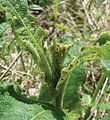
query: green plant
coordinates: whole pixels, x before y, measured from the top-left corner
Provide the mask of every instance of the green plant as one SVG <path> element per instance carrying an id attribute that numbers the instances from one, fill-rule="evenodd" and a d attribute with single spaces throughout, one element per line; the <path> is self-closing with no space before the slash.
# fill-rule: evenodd
<path id="1" fill-rule="evenodd" d="M 80 96 L 80 87 L 82 90 L 86 79 L 86 65 L 88 61 L 95 61 L 110 60 L 109 52 L 110 54 L 110 43 L 107 38 L 102 46 L 100 43 L 102 36 L 96 41 L 98 43 L 95 45 L 86 45 L 84 41 L 77 40 L 74 36 L 68 36 L 64 38 L 63 37 L 59 43 L 55 35 L 53 39 L 53 44 L 45 48 L 44 45 L 44 39 L 46 35 L 47 37 L 49 32 L 39 27 L 37 19 L 29 13 L 27 0 L 0 0 L 0 8 L 7 13 L 7 18 L 9 20 L 5 22 L 11 27 L 17 43 L 31 54 L 36 64 L 38 65 L 41 77 L 42 77 L 42 85 L 40 89 L 40 93 L 36 100 L 29 99 L 25 97 L 19 88 L 14 84 L 8 83 L 1 83 L 0 90 L 1 94 L 0 95 L 0 119 L 5 120 L 19 119 L 26 120 L 24 119 L 35 120 L 39 120 L 39 119 L 43 120 L 47 119 L 54 120 L 54 119 L 61 120 L 77 120 L 80 116 L 83 111 L 84 111 L 82 102 Z M 90 113 L 91 106 L 89 106 L 85 116 L 88 117 Z M 91 102 L 92 106 L 95 102 L 95 100 L 97 93 L 96 91 L 95 94 Z M 56 20 L 58 15 L 57 2 L 56 4 Z M 99 84 L 97 91 L 99 91 L 101 85 Z M 105 66 L 103 71 L 108 71 Z M 104 73 L 106 77 L 109 75 Z M 4 106 L 2 109 L 2 104 Z M 106 33 L 108 36 L 110 35 Z M 4 32 L 4 26 L 3 29 Z"/>

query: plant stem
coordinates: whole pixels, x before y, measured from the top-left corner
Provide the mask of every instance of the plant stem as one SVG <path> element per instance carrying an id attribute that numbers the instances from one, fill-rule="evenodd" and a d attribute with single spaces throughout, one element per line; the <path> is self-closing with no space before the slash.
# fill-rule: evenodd
<path id="1" fill-rule="evenodd" d="M 106 93 L 108 87 L 109 79 L 107 77 L 106 79 L 103 86 L 98 100 L 97 101 L 96 106 L 95 104 L 96 108 L 99 103 L 99 101 L 100 103 L 103 97 L 104 93 Z M 96 115 L 97 117 L 97 114 Z"/>
<path id="2" fill-rule="evenodd" d="M 56 107 L 59 107 L 57 108 L 62 109 L 62 92 L 61 90 L 55 100 L 55 103 Z"/>
<path id="3" fill-rule="evenodd" d="M 92 97 L 91 104 L 93 104 L 94 103 L 98 93 L 106 77 L 104 73 L 103 73 L 98 83 L 97 88 L 96 88 L 94 93 Z M 84 120 L 88 120 L 87 119 L 89 116 L 91 112 L 91 106 L 89 107 L 88 108 L 85 114 L 84 119 Z"/>
<path id="4" fill-rule="evenodd" d="M 92 97 L 91 103 L 93 103 L 95 100 L 100 89 L 106 77 L 104 73 L 103 73 L 98 83 L 97 88 L 96 88 L 94 93 Z"/>
<path id="5" fill-rule="evenodd" d="M 55 0 L 55 9 L 54 7 L 55 11 L 54 15 L 55 17 L 55 21 L 57 21 L 58 15 L 58 0 Z"/>

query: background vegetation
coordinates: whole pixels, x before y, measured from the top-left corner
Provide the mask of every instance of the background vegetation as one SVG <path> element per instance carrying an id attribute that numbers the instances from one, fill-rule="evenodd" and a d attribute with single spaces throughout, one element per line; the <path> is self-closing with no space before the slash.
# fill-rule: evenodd
<path id="1" fill-rule="evenodd" d="M 2 106 L 4 103 L 4 109 L 6 104 L 11 104 L 6 98 L 13 102 L 16 106 L 11 106 L 14 110 L 18 104 L 20 107 L 20 111 L 25 111 L 28 120 L 33 120 L 48 119 L 52 120 L 56 119 L 61 120 L 67 120 L 65 119 L 76 120 L 80 119 L 83 120 L 91 119 L 100 120 L 100 119 L 105 120 L 110 119 L 110 87 L 109 83 L 110 75 L 110 32 L 110 1 L 104 0 L 44 0 L 12 0 L 0 0 L 0 78 L 1 82 L 0 89 L 1 92 L 0 97 L 1 104 L 0 109 L 0 120 L 11 120 L 14 114 L 16 118 L 16 113 L 11 111 L 12 115 L 3 116 L 2 112 L 3 112 Z M 37 107 L 41 112 L 40 114 L 46 110 L 52 111 L 54 113 L 49 112 L 38 117 L 35 113 L 39 110 L 34 109 Z M 35 111 L 29 115 L 25 110 L 30 108 Z M 36 103 L 36 99 L 38 102 L 35 107 L 33 104 L 28 107 L 27 103 Z M 9 93 L 4 98 L 4 91 Z M 20 104 L 20 106 L 18 101 L 25 102 Z M 64 81 L 68 79 L 68 83 Z M 30 99 L 24 98 L 26 96 Z M 20 119 L 19 116 L 16 120 Z M 18 96 L 22 94 L 24 96 Z M 19 100 L 20 97 L 23 100 Z M 20 117 L 25 120 L 25 118 Z M 43 104 L 46 102 L 46 105 Z M 54 106 L 50 105 L 53 104 Z"/>

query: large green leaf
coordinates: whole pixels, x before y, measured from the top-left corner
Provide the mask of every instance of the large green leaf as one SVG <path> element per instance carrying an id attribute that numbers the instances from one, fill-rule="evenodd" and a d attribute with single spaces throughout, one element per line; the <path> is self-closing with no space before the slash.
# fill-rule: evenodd
<path id="1" fill-rule="evenodd" d="M 79 97 L 80 98 L 78 91 L 79 93 L 79 87 L 84 83 L 86 79 L 85 66 L 86 65 L 83 65 L 81 66 L 80 67 L 73 70 L 72 70 L 68 79 L 65 84 L 67 84 L 63 87 L 66 87 L 63 89 L 65 89 L 64 93 L 63 102 L 63 106 L 65 109 L 69 109 L 71 110 L 75 108 L 75 109 L 81 106 L 78 106 L 78 105 L 80 101 Z"/>
<path id="2" fill-rule="evenodd" d="M 74 65 L 74 69 L 70 70 L 67 68 L 62 69 L 61 77 L 58 83 L 59 87 L 60 86 L 60 90 L 59 95 L 57 102 L 59 103 L 59 99 L 61 99 L 61 103 L 60 103 L 62 108 L 67 109 L 69 112 L 70 119 L 75 120 L 77 120 L 79 117 L 82 111 L 82 107 L 79 93 L 79 87 L 83 85 L 86 79 L 86 74 L 85 72 L 86 66 L 84 63 L 83 65 L 76 67 Z M 66 58 L 64 62 L 64 66 L 65 66 L 69 65 L 70 61 L 81 54 L 81 46 L 85 45 L 84 44 L 83 42 L 79 42 L 79 40 L 73 48 L 72 46 L 66 55 Z M 62 39 L 64 44 L 70 44 L 74 41 L 73 37 L 72 37 L 69 36 L 64 39 Z M 62 80 L 64 80 L 61 86 L 60 85 L 59 85 Z M 57 89 L 58 91 L 59 89 L 59 88 Z"/>
<path id="3" fill-rule="evenodd" d="M 82 86 L 84 83 L 86 79 L 85 66 L 86 65 L 82 65 L 79 67 L 77 67 L 74 69 L 69 73 L 68 72 L 68 76 L 67 74 L 63 74 L 64 76 L 60 78 L 64 78 L 65 79 L 61 88 L 60 91 L 61 94 L 58 96 L 62 96 L 60 97 L 61 101 L 61 107 L 68 110 L 70 113 L 69 112 L 70 119 L 72 119 L 77 120 L 79 117 L 82 111 L 82 106 L 80 98 L 79 90 L 80 86 Z"/>
<path id="4" fill-rule="evenodd" d="M 27 0 L 0 0 L 0 6 L 3 10 L 7 12 L 7 16 L 12 20 L 10 20 L 12 23 L 12 28 L 15 36 L 17 40 L 26 50 L 30 52 L 35 59 L 35 60 L 40 68 L 45 74 L 48 84 L 51 84 L 52 73 L 51 68 L 49 64 L 48 60 L 45 55 L 44 52 L 44 50 L 41 45 L 42 40 L 47 33 L 48 32 L 44 31 L 40 28 L 36 28 L 35 26 L 37 19 L 35 22 L 35 18 L 31 16 L 30 15 L 28 12 L 28 7 Z M 40 38 L 42 39 L 39 39 Z"/>
<path id="5" fill-rule="evenodd" d="M 63 101 L 64 105 L 63 107 L 68 109 L 72 109 L 73 107 L 73 103 L 77 102 L 75 103 L 79 102 L 79 94 L 78 96 L 79 86 L 84 82 L 85 78 L 85 69 L 84 65 L 80 66 L 82 67 L 76 68 L 69 73 L 69 77 L 67 81 L 64 82 L 66 82 L 66 86 L 64 95 L 64 99 Z M 74 46 L 70 48 L 70 49 L 66 55 L 65 61 L 64 62 L 64 66 L 67 66 L 71 61 L 73 59 L 81 54 L 81 47 L 84 46 L 84 43 L 80 41 L 78 41 Z M 72 36 L 67 36 L 60 41 L 64 44 L 70 44 L 75 41 L 75 38 Z M 75 107 L 74 105 L 74 109 L 77 105 L 77 103 Z"/>
<path id="6" fill-rule="evenodd" d="M 17 17 L 15 16 L 19 17 L 17 16 L 22 17 L 26 16 L 26 14 L 28 10 L 28 5 L 27 0 L 10 0 L 4 1 L 6 0 L 0 0 L 0 3 L 6 7 L 7 11 L 9 11 L 12 16 Z M 19 14 L 18 15 L 18 13 L 19 13 Z"/>
<path id="7" fill-rule="evenodd" d="M 9 21 L 12 21 L 12 28 L 16 39 L 19 44 L 23 47 L 29 52 L 30 52 L 34 59 L 35 63 L 37 63 L 38 66 L 41 71 L 45 76 L 43 80 L 42 79 L 42 84 L 45 84 L 45 81 L 47 86 L 46 91 L 48 88 L 48 92 L 50 92 L 50 94 L 47 94 L 44 93 L 45 90 L 41 88 L 40 93 L 41 93 L 39 97 L 41 101 L 47 101 L 48 98 L 50 101 L 49 95 L 51 94 L 54 98 L 54 96 L 51 92 L 52 90 L 51 86 L 52 82 L 52 72 L 51 68 L 52 66 L 52 62 L 48 53 L 51 52 L 48 50 L 43 48 L 43 41 L 44 37 L 48 34 L 48 32 L 37 25 L 36 26 L 37 21 L 38 20 L 34 18 L 36 17 L 31 16 L 28 12 L 28 7 L 27 0 L 19 0 L 21 1 L 15 0 L 1 0 L 0 3 L 2 8 L 7 12 L 8 16 L 11 20 Z M 42 97 L 45 96 L 45 99 Z M 16 6 L 15 4 L 16 2 Z M 45 92 L 47 93 L 47 91 Z"/>
<path id="8" fill-rule="evenodd" d="M 76 109 L 77 108 L 79 104 L 80 108 L 81 108 L 79 97 L 79 94 L 77 92 L 79 88 L 80 85 L 82 85 L 85 79 L 85 69 L 80 68 L 83 63 L 90 60 L 100 60 L 104 59 L 105 60 L 109 60 L 110 58 L 110 54 L 109 56 L 110 50 L 110 42 L 105 42 L 107 43 L 101 46 L 85 46 L 84 49 L 80 49 L 78 50 L 82 50 L 76 58 L 74 58 L 70 64 L 65 68 L 62 69 L 62 71 L 60 79 L 57 85 L 56 89 L 59 90 L 59 94 L 61 94 L 58 96 L 61 96 L 61 107 L 63 107 L 67 109 L 72 110 L 72 106 L 73 108 L 73 109 L 72 113 L 74 113 L 76 112 L 73 112 L 75 107 L 72 103 L 76 104 Z M 70 102 L 71 104 L 68 103 Z M 73 93 L 73 97 L 72 95 Z M 70 114 L 72 115 L 74 114 L 72 114 Z M 71 99 L 72 98 L 74 99 Z M 76 103 L 75 102 L 76 100 Z"/>
<path id="9" fill-rule="evenodd" d="M 34 101 L 31 100 L 27 98 L 20 94 L 20 92 L 15 89 L 17 87 L 12 86 L 15 84 L 10 84 L 10 82 L 8 87 L 8 84 L 3 85 L 3 83 L 0 87 L 0 119 L 3 120 L 68 120 L 68 119 L 64 113 L 50 104 L 46 103 L 42 103 Z"/>
<path id="10" fill-rule="evenodd" d="M 100 60 L 104 59 L 105 60 L 109 60 L 110 58 L 110 54 L 109 56 L 110 50 L 110 42 L 105 42 L 107 43 L 101 46 L 88 46 L 82 47 L 84 48 L 80 50 L 82 50 L 80 54 L 78 55 L 80 56 L 76 56 L 76 58 L 71 61 L 71 62 L 66 68 L 62 69 L 62 72 L 61 77 L 57 86 L 58 90 L 60 87 L 61 89 L 64 81 L 65 83 L 65 80 L 67 80 L 69 76 L 68 72 L 69 74 L 69 72 L 77 67 L 78 67 L 82 64 L 87 61 L 94 60 Z"/>

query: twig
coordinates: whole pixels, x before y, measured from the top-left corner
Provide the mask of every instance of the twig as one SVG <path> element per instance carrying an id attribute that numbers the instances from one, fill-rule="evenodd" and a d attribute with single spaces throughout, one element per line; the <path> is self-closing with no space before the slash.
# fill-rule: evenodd
<path id="1" fill-rule="evenodd" d="M 99 81 L 96 89 L 95 90 L 91 100 L 91 104 L 93 104 L 94 103 L 99 91 L 100 90 L 102 85 L 105 80 L 106 77 L 105 74 L 102 74 L 102 75 Z M 91 112 L 91 106 L 89 107 L 88 108 L 84 117 L 84 120 L 88 120 L 86 119 L 90 116 Z"/>
<path id="2" fill-rule="evenodd" d="M 20 52 L 16 58 L 10 65 L 6 71 L 1 75 L 0 80 L 1 80 L 4 78 L 2 77 L 6 77 L 5 76 L 9 71 L 15 63 L 19 58 L 21 56 L 22 52 Z"/>
<path id="3" fill-rule="evenodd" d="M 7 69 L 7 67 L 3 65 L 0 64 L 0 69 L 8 70 Z"/>

